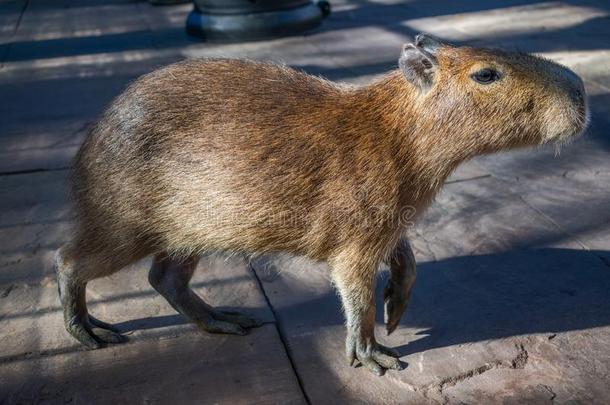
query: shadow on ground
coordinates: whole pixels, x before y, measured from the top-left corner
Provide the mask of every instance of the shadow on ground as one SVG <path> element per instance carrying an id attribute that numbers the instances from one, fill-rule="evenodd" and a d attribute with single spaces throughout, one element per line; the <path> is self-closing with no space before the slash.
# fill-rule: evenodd
<path id="1" fill-rule="evenodd" d="M 406 355 L 439 347 L 528 334 L 561 332 L 606 326 L 610 325 L 610 264 L 601 258 L 609 252 L 547 248 L 543 249 L 519 250 L 495 254 L 457 257 L 439 261 L 419 263 L 417 280 L 410 305 L 400 326 L 422 330 L 417 334 L 426 336 L 399 349 Z M 289 292 L 303 299 L 299 303 L 280 309 L 280 320 L 289 330 L 292 324 L 311 323 L 310 328 L 315 329 L 343 323 L 339 300 L 333 292 L 308 299 L 306 292 Z M 377 321 L 382 323 L 382 289 L 388 275 L 380 274 L 377 291 Z"/>
<path id="2" fill-rule="evenodd" d="M 606 326 L 610 325 L 610 264 L 603 257 L 609 252 L 543 248 L 545 249 L 518 250 L 495 254 L 466 256 L 418 264 L 418 277 L 410 304 L 401 323 L 402 327 L 418 329 L 423 338 L 400 348 L 401 354 L 406 355 L 435 348 L 528 334 L 554 333 Z M 296 286 L 289 294 L 298 297 L 298 303 L 279 309 L 280 323 L 289 335 L 292 324 L 305 324 L 307 328 L 313 330 L 343 323 L 338 297 L 333 292 L 318 296 Z M 165 327 L 184 323 L 182 316 L 176 315 L 129 321 L 116 325 L 124 331 Z M 377 293 L 377 321 L 382 323 L 382 290 L 388 275 L 382 272 L 379 278 Z M 274 289 L 269 282 L 268 289 Z"/>

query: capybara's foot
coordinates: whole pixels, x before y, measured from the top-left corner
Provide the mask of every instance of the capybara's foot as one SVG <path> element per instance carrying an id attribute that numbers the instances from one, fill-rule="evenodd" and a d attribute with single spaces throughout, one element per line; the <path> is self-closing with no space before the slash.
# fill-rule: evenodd
<path id="1" fill-rule="evenodd" d="M 350 366 L 356 366 L 356 360 L 377 376 L 384 376 L 386 369 L 401 370 L 405 368 L 402 362 L 399 360 L 400 354 L 394 350 L 374 342 L 371 344 L 366 344 L 363 342 L 352 341 L 354 342 L 348 343 L 347 354 Z"/>
<path id="2" fill-rule="evenodd" d="M 252 318 L 244 315 L 239 312 L 233 311 L 227 311 L 215 309 L 211 315 L 217 320 L 229 322 L 237 324 L 243 328 L 252 328 L 257 327 L 262 325 L 262 322 Z"/>
<path id="3" fill-rule="evenodd" d="M 126 342 L 129 339 L 119 333 L 116 328 L 89 315 L 83 316 L 74 316 L 65 320 L 65 325 L 68 332 L 81 343 L 91 349 L 96 349 L 108 344 L 114 344 Z"/>
<path id="4" fill-rule="evenodd" d="M 254 327 L 260 325 L 257 321 L 235 312 L 217 310 L 205 302 L 188 285 L 199 259 L 197 256 L 179 259 L 173 258 L 169 255 L 157 255 L 149 272 L 149 281 L 156 291 L 165 297 L 172 307 L 195 323 L 200 329 L 209 333 L 220 333 L 242 335 L 248 334 L 246 328 Z"/>

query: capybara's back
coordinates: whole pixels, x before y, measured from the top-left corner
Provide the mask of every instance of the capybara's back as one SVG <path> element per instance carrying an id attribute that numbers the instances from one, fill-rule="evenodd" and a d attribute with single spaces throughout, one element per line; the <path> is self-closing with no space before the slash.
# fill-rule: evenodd
<path id="1" fill-rule="evenodd" d="M 337 121 L 345 121 L 350 113 L 342 104 L 347 97 L 337 85 L 282 66 L 239 60 L 202 60 L 179 63 L 140 78 L 115 100 L 86 140 L 76 159 L 74 169 L 74 195 L 78 218 L 77 230 L 83 232 L 78 242 L 102 255 L 116 256 L 116 247 L 140 257 L 161 250 L 183 255 L 219 250 L 243 251 L 253 253 L 278 250 L 294 250 L 325 259 L 329 248 L 340 235 L 319 223 L 326 215 L 320 211 L 341 203 L 330 195 L 343 187 L 337 176 L 351 176 L 350 172 L 341 173 L 340 149 L 353 148 L 354 133 L 336 131 Z M 362 131 L 362 125 L 351 118 L 351 125 Z"/>

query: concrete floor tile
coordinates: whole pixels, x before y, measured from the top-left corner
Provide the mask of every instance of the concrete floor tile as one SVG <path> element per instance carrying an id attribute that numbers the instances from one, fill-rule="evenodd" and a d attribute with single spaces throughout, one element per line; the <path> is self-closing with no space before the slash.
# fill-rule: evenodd
<path id="1" fill-rule="evenodd" d="M 91 351 L 79 351 L 34 358 L 25 357 L 0 364 L 0 378 L 3 382 L 1 400 L 7 403 L 27 403 L 32 402 L 106 404 L 110 402 L 127 403 L 180 403 L 189 404 L 212 403 L 253 404 L 306 403 L 290 365 L 281 348 L 281 343 L 274 325 L 265 325 L 245 337 L 205 336 L 192 333 L 173 338 L 149 340 Z"/>

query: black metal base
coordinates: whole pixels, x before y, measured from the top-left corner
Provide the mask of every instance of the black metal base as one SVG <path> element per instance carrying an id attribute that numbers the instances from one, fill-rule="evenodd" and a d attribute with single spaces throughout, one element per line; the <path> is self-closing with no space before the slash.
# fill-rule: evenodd
<path id="1" fill-rule="evenodd" d="M 173 5 L 184 4 L 189 2 L 192 0 L 148 0 L 149 4 L 156 6 L 168 6 Z"/>
<path id="2" fill-rule="evenodd" d="M 261 39 L 296 34 L 312 29 L 320 25 L 322 18 L 330 13 L 330 5 L 326 0 L 314 3 L 310 2 L 300 7 L 279 10 L 239 14 L 213 14 L 200 11 L 196 8 L 191 11 L 187 17 L 186 28 L 188 34 L 204 38 L 213 41 L 241 41 Z"/>

